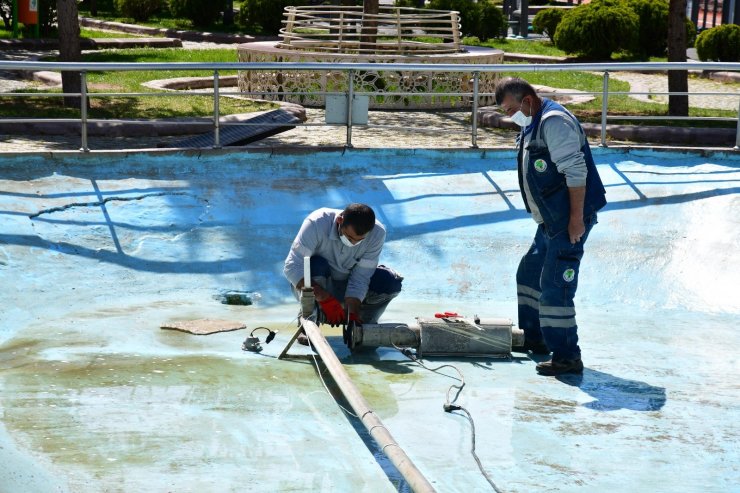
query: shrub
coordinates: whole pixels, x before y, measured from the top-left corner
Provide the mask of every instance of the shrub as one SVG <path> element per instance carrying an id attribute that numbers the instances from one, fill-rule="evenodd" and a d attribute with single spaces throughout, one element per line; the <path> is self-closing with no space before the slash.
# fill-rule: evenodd
<path id="1" fill-rule="evenodd" d="M 687 47 L 694 47 L 697 35 L 697 30 L 695 25 L 688 17 L 686 20 L 687 42 Z"/>
<path id="2" fill-rule="evenodd" d="M 136 21 L 146 21 L 154 14 L 159 12 L 163 5 L 163 0 L 115 0 L 115 10 L 124 16 L 132 18 Z"/>
<path id="3" fill-rule="evenodd" d="M 260 27 L 265 34 L 278 34 L 282 24 L 284 8 L 288 6 L 304 5 L 306 1 L 294 0 L 244 0 L 241 5 L 239 14 L 237 18 L 237 23 L 243 26 L 248 27 L 254 26 Z"/>
<path id="4" fill-rule="evenodd" d="M 556 46 L 566 52 L 578 54 L 599 59 L 609 59 L 612 53 L 624 50 L 634 52 L 637 46 L 639 22 L 638 16 L 621 0 L 594 0 L 590 3 L 578 6 L 565 14 L 555 34 L 555 42 Z"/>
<path id="5" fill-rule="evenodd" d="M 566 12 L 562 9 L 552 9 L 545 9 L 538 12 L 535 16 L 532 22 L 532 26 L 535 32 L 541 34 L 546 34 L 554 44 L 554 39 L 557 28 Z"/>
<path id="6" fill-rule="evenodd" d="M 497 6 L 489 0 L 476 3 L 479 7 L 480 13 L 478 17 L 479 21 L 478 29 L 475 35 L 483 41 L 493 38 L 502 38 L 506 36 L 508 28 L 508 24 L 501 8 Z"/>
<path id="7" fill-rule="evenodd" d="M 207 26 L 215 22 L 219 17 L 221 12 L 225 9 L 226 0 L 169 0 L 169 9 L 173 16 L 189 19 L 194 26 L 201 27 Z"/>
<path id="8" fill-rule="evenodd" d="M 626 0 L 627 5 L 636 13 L 639 19 L 638 43 L 635 54 L 645 57 L 652 56 L 664 56 L 667 48 L 668 24 L 669 3 L 668 0 Z"/>
<path id="9" fill-rule="evenodd" d="M 429 8 L 437 10 L 444 10 L 457 11 L 460 13 L 461 33 L 464 36 L 477 36 L 482 41 L 495 37 L 504 37 L 508 26 L 504 16 L 502 10 L 494 4 L 492 0 L 479 0 L 477 3 L 472 0 L 431 0 Z"/>
<path id="10" fill-rule="evenodd" d="M 703 61 L 711 61 L 736 62 L 740 61 L 740 26 L 733 24 L 725 24 L 704 31 L 698 35 L 695 44 L 699 58 Z"/>

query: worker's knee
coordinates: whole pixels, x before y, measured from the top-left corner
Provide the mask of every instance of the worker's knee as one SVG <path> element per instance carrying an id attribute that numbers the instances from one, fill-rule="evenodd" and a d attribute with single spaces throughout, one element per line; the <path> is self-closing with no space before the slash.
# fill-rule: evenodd
<path id="1" fill-rule="evenodd" d="M 380 294 L 392 294 L 394 296 L 401 292 L 403 277 L 389 267 L 380 264 L 371 278 L 369 286 L 369 291 Z"/>

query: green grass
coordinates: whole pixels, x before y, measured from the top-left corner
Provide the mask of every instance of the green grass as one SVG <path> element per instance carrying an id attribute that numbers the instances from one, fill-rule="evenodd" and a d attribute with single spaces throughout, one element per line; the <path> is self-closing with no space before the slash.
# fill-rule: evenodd
<path id="1" fill-rule="evenodd" d="M 103 31 L 84 28 L 80 28 L 80 36 L 83 38 L 98 38 L 96 39 L 105 38 L 139 38 L 143 36 L 127 33 L 121 32 Z"/>
<path id="2" fill-rule="evenodd" d="M 199 96 L 103 97 L 90 99 L 89 118 L 164 118 L 210 116 L 213 111 L 213 95 Z M 228 49 L 206 50 L 156 49 L 131 49 L 94 52 L 83 55 L 83 61 L 91 62 L 237 62 L 236 50 Z M 213 75 L 212 71 L 171 71 L 92 72 L 88 74 L 88 89 L 90 93 L 103 92 L 157 92 L 140 84 L 149 80 L 182 77 L 204 77 Z M 7 98 L 0 97 L 0 117 L 54 118 L 79 116 L 79 110 L 64 108 L 60 98 L 47 97 Z M 236 100 L 232 98 L 220 98 L 220 111 L 222 115 L 266 110 L 275 107 L 273 103 Z M 56 89 L 29 91 L 47 93 L 61 91 Z M 219 75 L 235 75 L 235 71 L 223 71 Z"/>
<path id="3" fill-rule="evenodd" d="M 94 18 L 98 20 L 134 24 L 149 27 L 179 30 L 195 30 L 207 32 L 213 32 L 237 34 L 263 34 L 257 30 L 247 29 L 235 24 L 228 26 L 219 21 L 209 25 L 196 27 L 189 19 L 181 18 L 173 18 L 166 12 L 153 16 L 147 21 L 135 21 L 133 18 L 123 17 L 112 11 L 99 11 L 95 17 L 91 16 L 89 10 L 80 9 L 80 16 Z"/>
<path id="4" fill-rule="evenodd" d="M 563 57 L 567 57 L 569 55 L 556 47 L 548 41 L 511 39 L 507 38 L 501 39 L 493 39 L 483 42 L 478 42 L 477 40 L 469 38 L 463 38 L 463 44 L 489 47 L 501 50 L 508 53 L 518 53 L 534 55 L 539 55 Z"/>
<path id="5" fill-rule="evenodd" d="M 3 28 L 0 28 L 0 39 L 13 39 L 12 30 L 7 30 Z M 19 33 L 19 39 L 28 38 L 33 38 L 33 33 L 31 32 L 26 33 L 21 29 Z"/>
<path id="6" fill-rule="evenodd" d="M 589 92 L 596 92 L 601 93 L 603 89 L 603 78 L 598 75 L 581 72 L 510 72 L 501 74 L 505 77 L 521 77 L 535 85 L 543 85 L 556 88 L 566 88 Z M 668 105 L 664 103 L 652 103 L 640 101 L 625 95 L 609 95 L 609 101 L 608 114 L 613 116 L 622 115 L 645 116 L 666 116 L 668 112 Z M 584 122 L 601 122 L 602 99 L 601 95 L 596 95 L 595 100 L 585 103 L 567 105 L 569 109 Z M 730 122 L 668 121 L 651 121 L 645 123 L 651 125 L 684 126 L 734 127 L 736 123 Z M 737 111 L 696 108 L 690 108 L 689 115 L 695 117 L 718 117 L 737 118 Z M 629 91 L 630 87 L 627 82 L 610 79 L 609 84 L 609 90 L 618 92 Z M 636 124 L 640 122 L 630 121 L 629 124 Z"/>
<path id="7" fill-rule="evenodd" d="M 80 36 L 83 38 L 137 38 L 142 36 L 121 32 L 103 31 L 93 29 L 81 28 L 80 31 Z M 0 39 L 12 39 L 12 30 L 7 30 L 0 28 Z M 28 38 L 33 39 L 33 34 L 24 35 L 22 31 L 18 34 L 20 38 Z"/>
<path id="8" fill-rule="evenodd" d="M 475 38 L 463 38 L 463 44 L 477 46 L 484 46 L 502 50 L 506 53 L 516 53 L 532 55 L 539 55 L 572 58 L 577 58 L 574 54 L 567 53 L 559 49 L 547 39 L 534 39 L 530 40 L 503 38 L 505 39 L 492 39 L 485 42 L 480 42 Z M 645 61 L 656 62 L 663 62 L 667 61 L 667 57 L 651 57 L 647 60 L 638 58 L 631 54 L 627 53 L 614 53 L 610 60 L 604 61 L 629 62 Z"/>

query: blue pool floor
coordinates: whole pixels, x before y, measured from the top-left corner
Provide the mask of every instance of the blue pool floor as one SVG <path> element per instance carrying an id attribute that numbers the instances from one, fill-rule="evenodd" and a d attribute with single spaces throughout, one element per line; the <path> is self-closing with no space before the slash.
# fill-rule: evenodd
<path id="1" fill-rule="evenodd" d="M 382 320 L 407 323 L 443 310 L 516 320 L 515 270 L 536 229 L 523 209 L 511 151 L 360 150 L 305 152 L 0 155 L 0 493 L 55 492 L 410 491 L 355 418 L 345 413 L 321 383 L 336 391 L 326 373 L 311 360 L 276 360 L 294 330 L 297 307 L 282 276 L 282 263 L 303 217 L 315 208 L 363 201 L 373 206 L 389 233 L 381 261 L 405 275 L 404 288 Z M 585 370 L 582 377 L 548 378 L 536 375 L 535 361 L 518 353 L 511 359 L 432 359 L 427 364 L 453 363 L 464 374 L 466 385 L 458 400 L 474 417 L 477 453 L 484 468 L 502 491 L 615 492 L 740 492 L 740 367 L 738 363 L 740 301 L 736 292 L 740 275 L 740 159 L 736 154 L 598 150 L 595 157 L 610 200 L 587 243 L 576 303 Z M 471 455 L 471 427 L 464 415 L 441 410 L 455 371 L 428 372 L 391 348 L 350 354 L 335 328 L 324 332 L 368 402 L 424 475 L 441 492 L 492 491 Z M 167 321 L 203 318 L 241 320 L 249 329 L 205 336 L 159 329 Z M 280 331 L 260 355 L 241 351 L 241 342 L 258 325 Z M 226 306 L 216 299 L 225 289 L 255 292 L 252 306 Z"/>

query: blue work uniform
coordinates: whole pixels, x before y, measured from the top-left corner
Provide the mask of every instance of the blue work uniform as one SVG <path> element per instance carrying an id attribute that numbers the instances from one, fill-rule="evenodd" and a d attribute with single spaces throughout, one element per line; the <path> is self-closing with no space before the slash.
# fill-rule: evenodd
<path id="1" fill-rule="evenodd" d="M 597 170 L 584 132 L 577 120 L 569 111 L 553 101 L 543 98 L 542 108 L 519 136 L 518 171 L 520 187 L 526 208 L 538 224 L 533 244 L 521 260 L 517 273 L 519 327 L 524 331 L 526 343 L 535 344 L 544 341 L 556 361 L 580 358 L 574 300 L 578 283 L 580 263 L 584 252 L 583 247 L 593 226 L 597 221 L 597 212 L 606 204 L 605 191 Z M 586 231 L 578 242 L 571 245 L 568 230 L 570 207 L 569 187 L 586 186 L 583 215 Z"/>

